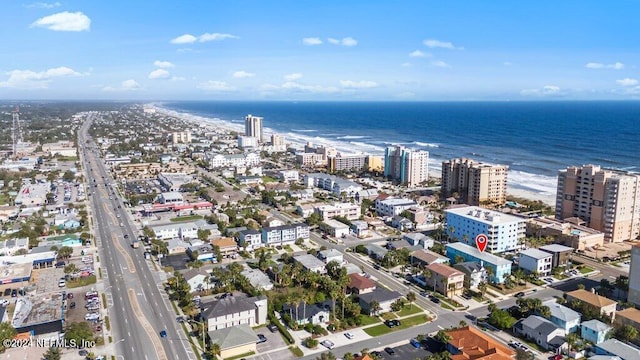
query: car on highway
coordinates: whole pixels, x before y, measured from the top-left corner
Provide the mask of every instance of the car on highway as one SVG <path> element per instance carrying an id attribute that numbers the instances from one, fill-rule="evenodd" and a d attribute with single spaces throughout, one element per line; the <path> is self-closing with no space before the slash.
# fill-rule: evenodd
<path id="1" fill-rule="evenodd" d="M 355 337 L 352 333 L 348 332 L 344 333 L 344 334 L 347 339 L 353 339 Z"/>
<path id="2" fill-rule="evenodd" d="M 327 348 L 331 350 L 332 349 L 335 347 L 335 344 L 329 340 L 323 340 L 320 344 Z"/>
<path id="3" fill-rule="evenodd" d="M 165 338 L 167 337 L 167 333 L 166 330 L 162 330 L 161 332 L 160 330 L 160 334 L 159 332 L 161 338 Z"/>
<path id="4" fill-rule="evenodd" d="M 392 355 L 396 354 L 395 353 L 395 350 L 393 348 L 389 347 L 385 347 L 384 350 L 387 354 Z"/>
<path id="5" fill-rule="evenodd" d="M 523 292 L 519 292 L 515 294 L 514 297 L 519 298 L 524 296 L 526 294 Z"/>

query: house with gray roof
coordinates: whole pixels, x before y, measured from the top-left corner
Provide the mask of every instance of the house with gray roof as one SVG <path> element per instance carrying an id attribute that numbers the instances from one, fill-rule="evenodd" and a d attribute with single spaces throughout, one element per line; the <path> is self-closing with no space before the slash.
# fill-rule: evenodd
<path id="1" fill-rule="evenodd" d="M 618 356 L 622 360 L 635 360 L 640 359 L 640 348 L 623 342 L 616 339 L 610 339 L 595 345 L 595 351 L 596 355 L 601 355 Z"/>
<path id="2" fill-rule="evenodd" d="M 343 254 L 339 251 L 335 249 L 325 249 L 327 250 L 323 250 L 318 253 L 318 257 L 326 264 L 327 264 L 332 261 L 337 261 L 339 265 L 343 263 Z"/>
<path id="3" fill-rule="evenodd" d="M 265 273 L 258 269 L 247 268 L 240 273 L 246 277 L 250 284 L 256 289 L 268 291 L 273 289 L 273 284 L 270 279 Z"/>
<path id="4" fill-rule="evenodd" d="M 566 347 L 566 342 L 564 336 L 566 332 L 548 320 L 536 315 L 532 315 L 524 319 L 521 319 L 514 325 L 513 330 L 516 334 L 526 337 L 547 350 L 554 350 Z"/>
<path id="5" fill-rule="evenodd" d="M 291 316 L 292 320 L 298 323 L 298 325 L 304 325 L 308 323 L 315 325 L 325 324 L 329 321 L 330 313 L 330 306 L 322 306 L 322 304 L 307 304 L 302 301 L 297 306 L 286 303 L 283 307 L 283 314 L 287 314 Z"/>
<path id="6" fill-rule="evenodd" d="M 557 303 L 555 300 L 550 300 L 542 304 L 548 306 L 550 310 L 551 315 L 548 319 L 557 326 L 565 330 L 565 335 L 571 333 L 576 332 L 579 330 L 581 319 L 581 314 L 567 307 Z"/>
<path id="7" fill-rule="evenodd" d="M 363 312 L 368 314 L 372 314 L 371 304 L 375 301 L 379 304 L 379 309 L 376 313 L 382 313 L 391 311 L 391 304 L 402 296 L 399 292 L 395 291 L 391 291 L 383 287 L 377 287 L 373 291 L 358 295 L 358 300 Z"/>
<path id="8" fill-rule="evenodd" d="M 302 265 L 306 269 L 312 272 L 323 274 L 326 273 L 325 263 L 314 256 L 310 254 L 304 254 L 302 255 L 294 256 L 294 260 Z"/>
<path id="9" fill-rule="evenodd" d="M 594 344 L 598 344 L 605 341 L 609 333 L 612 329 L 612 327 L 596 319 L 591 319 L 593 320 L 586 321 L 581 324 L 581 337 L 586 340 Z"/>
<path id="10" fill-rule="evenodd" d="M 248 353 L 256 353 L 256 348 L 257 336 L 248 324 L 241 324 L 235 326 L 224 328 L 218 330 L 208 331 L 208 336 L 211 343 L 219 344 L 220 350 L 220 356 L 222 359 L 229 358 Z"/>
<path id="11" fill-rule="evenodd" d="M 431 248 L 434 244 L 434 239 L 424 234 L 419 232 L 414 232 L 416 233 L 411 233 L 403 235 L 403 239 L 409 242 L 413 246 L 419 246 L 424 249 Z"/>
<path id="12" fill-rule="evenodd" d="M 488 281 L 488 277 L 486 269 L 480 263 L 471 261 L 472 262 L 463 262 L 452 265 L 455 269 L 460 271 L 465 274 L 464 283 L 464 287 L 468 289 L 476 289 L 480 283 L 485 283 Z"/>
<path id="13" fill-rule="evenodd" d="M 374 259 L 380 259 L 384 258 L 384 257 L 388 251 L 388 250 L 379 245 L 375 244 L 368 244 L 364 246 L 369 256 Z"/>
<path id="14" fill-rule="evenodd" d="M 191 292 L 208 290 L 214 286 L 210 280 L 210 274 L 202 268 L 197 269 L 190 269 L 182 272 L 183 277 L 188 284 L 190 288 Z"/>
<path id="15" fill-rule="evenodd" d="M 267 300 L 266 296 L 248 297 L 242 293 L 230 296 L 226 296 L 225 298 L 201 304 L 201 317 L 207 321 L 207 325 L 208 331 L 210 331 L 232 327 L 242 324 L 246 324 L 251 327 L 266 324 L 267 320 Z"/>

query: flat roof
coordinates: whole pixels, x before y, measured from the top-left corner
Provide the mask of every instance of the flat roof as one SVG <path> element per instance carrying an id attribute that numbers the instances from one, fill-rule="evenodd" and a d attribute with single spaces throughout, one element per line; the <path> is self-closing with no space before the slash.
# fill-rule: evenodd
<path id="1" fill-rule="evenodd" d="M 518 222 L 525 222 L 526 219 L 496 211 L 490 210 L 476 206 L 466 206 L 464 207 L 458 207 L 445 210 L 445 213 L 452 214 L 487 224 L 500 224 Z"/>
<path id="2" fill-rule="evenodd" d="M 14 328 L 20 328 L 31 325 L 35 325 L 54 321 L 62 319 L 62 313 L 63 299 L 61 293 L 51 293 L 45 297 L 34 301 L 26 297 L 19 297 L 16 302 L 16 308 L 11 323 Z"/>
<path id="3" fill-rule="evenodd" d="M 16 263 L 8 265 L 4 263 L 0 263 L 0 282 L 4 284 L 16 282 L 27 281 L 30 279 L 33 266 L 32 263 Z"/>
<path id="4" fill-rule="evenodd" d="M 539 247 L 540 250 L 542 250 L 556 253 L 557 252 L 573 251 L 575 249 L 574 248 L 558 244 L 549 244 L 551 245 L 547 245 Z"/>
<path id="5" fill-rule="evenodd" d="M 523 250 L 519 253 L 522 257 L 522 255 L 526 256 L 539 260 L 547 258 L 554 256 L 548 252 L 542 251 L 535 248 L 529 248 L 524 250 Z"/>
<path id="6" fill-rule="evenodd" d="M 446 244 L 446 248 L 451 248 L 464 253 L 472 256 L 482 261 L 487 262 L 491 264 L 498 265 L 510 265 L 513 263 L 508 260 L 489 253 L 481 252 L 475 247 L 470 246 L 460 242 L 455 242 L 457 243 Z"/>
<path id="7" fill-rule="evenodd" d="M 332 228 L 337 229 L 348 229 L 349 227 L 349 226 L 343 223 L 336 220 L 330 219 L 323 221 L 326 225 Z"/>

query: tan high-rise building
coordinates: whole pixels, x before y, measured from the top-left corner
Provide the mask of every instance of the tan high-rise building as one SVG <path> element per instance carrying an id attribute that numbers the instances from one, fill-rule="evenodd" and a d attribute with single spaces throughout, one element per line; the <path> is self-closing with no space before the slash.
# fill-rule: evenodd
<path id="1" fill-rule="evenodd" d="M 262 126 L 263 118 L 255 116 L 250 114 L 245 117 L 245 135 L 248 136 L 257 138 L 259 142 L 263 142 L 263 131 Z"/>
<path id="2" fill-rule="evenodd" d="M 492 202 L 498 204 L 502 204 L 506 203 L 507 182 L 508 166 L 504 165 L 493 165 L 477 162 L 471 159 L 462 158 L 445 161 L 442 164 L 442 194 L 445 198 L 450 196 L 454 193 L 458 193 L 460 198 L 467 204 L 477 206 L 487 202 Z"/>
<path id="3" fill-rule="evenodd" d="M 585 165 L 581 167 L 569 167 L 565 170 L 559 171 L 556 204 L 555 217 L 560 220 L 572 217 L 577 217 L 585 221 L 588 227 L 601 231 L 605 234 L 605 242 L 620 242 L 637 238 L 640 231 L 640 175 L 620 171 L 604 169 L 596 165 Z"/>

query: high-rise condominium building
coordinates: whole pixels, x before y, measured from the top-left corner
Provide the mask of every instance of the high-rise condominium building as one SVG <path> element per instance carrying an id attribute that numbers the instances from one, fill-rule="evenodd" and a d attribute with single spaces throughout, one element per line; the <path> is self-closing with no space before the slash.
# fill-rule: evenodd
<path id="1" fill-rule="evenodd" d="M 635 244 L 632 248 L 630 268 L 629 275 L 629 284 L 628 301 L 636 305 L 636 307 L 640 306 L 640 246 Z"/>
<path id="2" fill-rule="evenodd" d="M 400 182 L 400 183 L 409 187 L 414 187 L 428 180 L 428 165 L 429 153 L 426 151 L 417 151 L 408 149 L 398 145 L 393 147 L 388 147 L 385 152 L 384 175 Z"/>
<path id="3" fill-rule="evenodd" d="M 262 124 L 263 118 L 255 116 L 250 114 L 245 117 L 245 135 L 257 138 L 259 142 L 263 142 L 263 135 Z"/>
<path id="4" fill-rule="evenodd" d="M 442 164 L 442 196 L 448 197 L 457 192 L 464 203 L 477 206 L 487 202 L 502 204 L 506 203 L 507 182 L 508 166 L 504 165 L 494 165 L 477 162 L 471 159 L 462 158 L 445 161 Z"/>
<path id="5" fill-rule="evenodd" d="M 577 217 L 584 221 L 588 227 L 601 231 L 605 234 L 605 242 L 619 242 L 637 238 L 640 232 L 640 175 L 615 170 L 603 169 L 596 165 L 585 165 L 581 167 L 569 167 L 565 170 L 559 171 L 558 179 L 555 217 L 560 220 L 572 217 Z"/>

